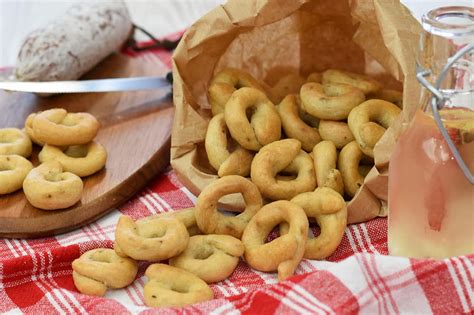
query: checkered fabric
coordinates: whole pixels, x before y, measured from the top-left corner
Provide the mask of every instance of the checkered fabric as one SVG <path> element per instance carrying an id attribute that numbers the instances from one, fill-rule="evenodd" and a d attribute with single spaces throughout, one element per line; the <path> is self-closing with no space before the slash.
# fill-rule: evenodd
<path id="1" fill-rule="evenodd" d="M 293 314 L 344 314 L 348 313 L 383 314 L 403 313 L 426 314 L 457 314 L 474 312 L 474 255 L 464 256 L 441 260 L 419 260 L 387 256 L 387 222 L 385 218 L 379 218 L 365 223 L 348 226 L 341 244 L 335 253 L 325 261 L 302 260 L 294 276 L 285 281 L 278 283 L 276 274 L 259 272 L 251 269 L 245 262 L 241 261 L 231 277 L 224 281 L 211 286 L 215 296 L 213 300 L 178 309 L 152 309 L 144 304 L 143 287 L 147 280 L 144 274 L 147 264 L 141 262 L 137 279 L 127 289 L 109 290 L 104 297 L 94 297 L 80 294 L 73 284 L 71 262 L 88 250 L 99 247 L 112 247 L 115 227 L 120 215 L 125 214 L 137 218 L 193 206 L 196 198 L 180 184 L 172 170 L 168 169 L 165 173 L 158 176 L 142 191 L 120 208 L 97 221 L 72 232 L 53 237 L 29 240 L 17 239 L 0 239 L 0 313 L 7 314 L 25 313 L 32 314 L 81 313 L 105 313 L 109 314 L 128 313 L 150 314 L 154 313 L 173 314 L 177 313 L 218 314 Z M 157 61 L 170 67 L 170 53 L 160 50 L 145 53 Z"/>

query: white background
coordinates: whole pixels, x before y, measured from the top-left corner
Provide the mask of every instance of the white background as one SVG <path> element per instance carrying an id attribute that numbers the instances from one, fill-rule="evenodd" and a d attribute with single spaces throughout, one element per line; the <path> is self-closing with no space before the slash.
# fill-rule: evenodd
<path id="1" fill-rule="evenodd" d="M 14 65 L 19 47 L 24 37 L 32 30 L 46 23 L 55 17 L 60 15 L 73 3 L 94 1 L 92 0 L 0 0 L 0 66 Z M 181 30 L 190 25 L 201 16 L 216 6 L 226 1 L 224 0 L 126 0 L 133 20 L 137 24 L 148 30 L 157 37 Z M 474 0 L 402 0 L 418 19 L 425 12 L 433 8 L 446 5 L 474 5 Z"/>

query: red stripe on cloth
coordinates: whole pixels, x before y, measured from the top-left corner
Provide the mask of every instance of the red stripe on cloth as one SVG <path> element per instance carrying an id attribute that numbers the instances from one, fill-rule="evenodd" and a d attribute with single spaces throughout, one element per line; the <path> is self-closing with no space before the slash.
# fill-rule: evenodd
<path id="1" fill-rule="evenodd" d="M 296 291 L 301 295 L 310 294 L 320 302 L 331 307 L 329 308 L 337 313 L 357 313 L 359 310 L 359 305 L 357 299 L 351 291 L 347 287 L 347 286 L 331 273 L 327 271 L 317 271 L 312 273 L 308 274 L 291 277 L 287 282 L 296 284 L 305 289 L 307 292 Z"/>
<path id="2" fill-rule="evenodd" d="M 418 260 L 412 259 L 412 269 L 420 285 L 423 289 L 434 314 L 459 314 L 463 313 L 462 307 L 459 297 L 456 293 L 456 289 L 446 263 L 442 261 L 424 260 Z"/>

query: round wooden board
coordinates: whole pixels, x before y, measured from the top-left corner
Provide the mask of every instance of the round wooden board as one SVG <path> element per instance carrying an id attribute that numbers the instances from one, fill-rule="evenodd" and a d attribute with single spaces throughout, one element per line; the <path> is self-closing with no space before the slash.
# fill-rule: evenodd
<path id="1" fill-rule="evenodd" d="M 55 211 L 43 211 L 30 205 L 21 191 L 7 195 L 0 195 L 0 237 L 25 238 L 47 236 L 68 231 L 88 223 L 92 222 L 123 203 L 144 187 L 146 183 L 169 164 L 170 139 L 174 110 L 172 103 L 170 89 L 157 89 L 159 90 L 115 93 L 97 93 L 57 95 L 46 98 L 27 93 L 12 93 L 0 92 L 0 128 L 11 127 L 23 128 L 25 119 L 30 113 L 56 107 L 61 107 L 73 112 L 85 111 L 95 115 L 102 125 L 96 140 L 105 146 L 108 152 L 108 158 L 105 169 L 84 179 L 84 191 L 81 201 L 71 208 Z M 117 54 L 109 57 L 84 77 L 85 79 L 160 75 L 164 75 L 169 71 L 155 56 L 147 55 L 132 58 Z M 37 155 L 41 148 L 36 147 L 30 160 L 37 166 Z"/>

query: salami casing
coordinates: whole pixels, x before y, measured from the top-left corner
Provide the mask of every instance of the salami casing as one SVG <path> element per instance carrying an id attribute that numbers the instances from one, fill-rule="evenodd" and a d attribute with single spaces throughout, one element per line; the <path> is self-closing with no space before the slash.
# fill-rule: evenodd
<path id="1" fill-rule="evenodd" d="M 72 6 L 64 15 L 47 25 L 30 33 L 22 44 L 17 58 L 16 71 L 17 80 L 29 81 L 75 80 L 91 69 L 107 56 L 121 47 L 131 33 L 132 23 L 125 3 L 120 0 L 102 1 L 98 3 Z"/>

